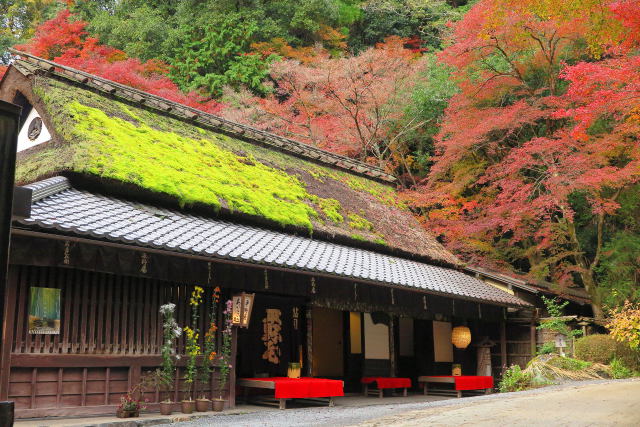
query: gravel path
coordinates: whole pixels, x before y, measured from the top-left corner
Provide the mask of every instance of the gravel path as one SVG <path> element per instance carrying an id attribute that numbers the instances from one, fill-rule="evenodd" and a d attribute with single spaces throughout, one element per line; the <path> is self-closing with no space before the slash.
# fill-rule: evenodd
<path id="1" fill-rule="evenodd" d="M 292 409 L 233 415 L 220 415 L 194 421 L 175 424 L 181 427 L 212 425 L 221 426 L 229 425 L 238 426 L 344 426 L 357 425 L 376 426 L 469 425 L 550 426 L 603 426 L 607 425 L 640 426 L 640 380 L 608 380 L 572 383 L 515 393 L 501 394 L 429 402 L 398 404 L 380 404 L 356 407 L 327 407 Z"/>

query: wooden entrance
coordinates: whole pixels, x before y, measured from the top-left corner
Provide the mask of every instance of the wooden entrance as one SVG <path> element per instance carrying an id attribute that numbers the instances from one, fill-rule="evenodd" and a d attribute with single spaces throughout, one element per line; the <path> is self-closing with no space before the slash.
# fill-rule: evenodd
<path id="1" fill-rule="evenodd" d="M 340 378 L 344 377 L 344 355 L 343 332 L 343 313 L 338 310 L 324 308 L 314 307 L 312 316 L 313 320 L 313 376 Z"/>

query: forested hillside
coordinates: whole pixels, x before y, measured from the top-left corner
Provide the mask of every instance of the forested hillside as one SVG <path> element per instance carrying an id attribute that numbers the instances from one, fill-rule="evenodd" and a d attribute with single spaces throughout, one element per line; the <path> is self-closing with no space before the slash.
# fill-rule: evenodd
<path id="1" fill-rule="evenodd" d="M 11 46 L 230 118 L 383 167 L 400 178 L 399 197 L 411 206 L 424 225 L 464 260 L 568 286 L 584 286 L 592 296 L 598 314 L 602 306 L 616 306 L 626 299 L 640 300 L 640 52 L 640 2 L 633 0 L 272 0 L 99 0 L 0 0 L 3 27 L 0 31 L 0 51 Z M 11 56 L 4 52 L 1 60 L 8 65 Z"/>

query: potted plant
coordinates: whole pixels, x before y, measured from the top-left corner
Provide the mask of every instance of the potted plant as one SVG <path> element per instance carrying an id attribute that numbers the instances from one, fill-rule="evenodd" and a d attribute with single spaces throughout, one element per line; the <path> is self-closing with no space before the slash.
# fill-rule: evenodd
<path id="1" fill-rule="evenodd" d="M 131 393 L 127 393 L 125 396 L 121 396 L 120 400 L 121 402 L 117 409 L 117 413 L 116 414 L 118 418 L 123 418 L 138 417 L 141 410 L 145 409 L 141 401 L 133 397 Z"/>
<path id="2" fill-rule="evenodd" d="M 166 399 L 160 402 L 160 413 L 163 415 L 171 415 L 173 403 L 170 397 L 170 390 L 176 370 L 173 357 L 178 358 L 175 354 L 175 340 L 180 337 L 182 331 L 175 319 L 174 314 L 176 305 L 171 303 L 160 306 L 160 312 L 163 317 L 163 344 L 161 352 L 162 356 L 162 366 L 156 373 L 158 380 L 158 388 L 163 386 L 167 389 Z"/>
<path id="3" fill-rule="evenodd" d="M 232 366 L 231 361 L 232 326 L 232 300 L 227 300 L 224 315 L 224 328 L 222 331 L 222 344 L 220 349 L 219 362 L 219 368 L 220 372 L 218 386 L 219 397 L 213 400 L 213 410 L 219 412 L 223 410 L 225 401 L 223 398 L 223 392 L 229 377 L 230 370 Z"/>
<path id="4" fill-rule="evenodd" d="M 183 399 L 181 403 L 182 412 L 188 414 L 192 413 L 195 408 L 195 402 L 192 397 L 192 389 L 198 373 L 197 359 L 201 352 L 198 342 L 199 338 L 198 321 L 199 317 L 198 308 L 202 300 L 203 288 L 196 286 L 191 294 L 190 303 L 192 310 L 192 324 L 193 328 L 187 326 L 183 329 L 186 336 L 186 344 L 187 362 L 185 374 L 185 383 L 187 387 L 187 399 Z"/>
<path id="5" fill-rule="evenodd" d="M 217 313 L 217 307 L 219 302 L 220 288 L 216 286 L 213 291 L 209 312 L 209 327 L 204 337 L 203 352 L 202 362 L 200 368 L 199 374 L 202 387 L 202 392 L 200 396 L 196 401 L 196 411 L 209 411 L 211 406 L 211 400 L 206 397 L 205 391 L 207 384 L 210 383 L 213 366 L 217 355 L 216 351 Z"/>

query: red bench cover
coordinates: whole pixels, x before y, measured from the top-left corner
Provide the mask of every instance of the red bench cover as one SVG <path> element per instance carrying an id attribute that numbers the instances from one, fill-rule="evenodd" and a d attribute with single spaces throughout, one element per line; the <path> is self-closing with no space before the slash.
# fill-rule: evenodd
<path id="1" fill-rule="evenodd" d="M 436 377 L 443 377 L 454 378 L 455 380 L 454 387 L 455 385 L 455 390 L 475 390 L 493 388 L 494 384 L 493 377 L 491 376 L 433 376 Z"/>
<path id="2" fill-rule="evenodd" d="M 318 378 L 299 378 L 277 377 L 268 377 L 266 378 L 251 378 L 252 380 L 271 381 L 275 382 L 275 398 L 314 398 L 325 397 L 344 396 L 343 382 L 339 380 L 334 380 Z"/>
<path id="3" fill-rule="evenodd" d="M 376 381 L 378 389 L 399 388 L 411 388 L 411 378 L 382 377 L 365 377 L 360 380 L 364 384 L 370 384 Z"/>

